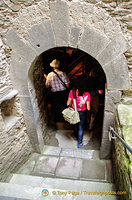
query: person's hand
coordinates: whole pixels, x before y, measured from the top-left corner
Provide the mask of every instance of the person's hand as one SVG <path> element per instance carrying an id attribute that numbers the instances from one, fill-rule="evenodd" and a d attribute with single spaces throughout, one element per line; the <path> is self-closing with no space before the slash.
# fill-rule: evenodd
<path id="1" fill-rule="evenodd" d="M 98 90 L 99 95 L 100 94 L 103 94 L 103 90 Z"/>

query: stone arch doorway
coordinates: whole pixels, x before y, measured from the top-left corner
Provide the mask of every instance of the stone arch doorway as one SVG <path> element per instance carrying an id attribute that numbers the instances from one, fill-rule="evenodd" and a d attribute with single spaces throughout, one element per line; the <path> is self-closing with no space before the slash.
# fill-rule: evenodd
<path id="1" fill-rule="evenodd" d="M 31 76 L 33 68 L 34 63 L 37 59 L 40 54 L 45 51 L 49 49 L 54 48 L 58 46 L 68 46 L 79 49 L 84 51 L 93 57 L 99 62 L 103 69 L 106 75 L 107 83 L 107 87 L 105 101 L 104 121 L 103 126 L 102 139 L 100 151 L 101 158 L 106 159 L 110 157 L 110 147 L 111 145 L 109 141 L 108 136 L 109 125 L 112 125 L 115 116 L 115 112 L 116 104 L 120 102 L 122 91 L 129 89 L 130 82 L 129 84 L 128 68 L 126 60 L 123 54 L 128 50 L 129 46 L 122 33 L 119 33 L 114 37 L 110 40 L 104 35 L 91 26 L 85 27 L 83 31 L 76 27 L 70 27 L 70 32 L 65 31 L 66 26 L 62 27 L 60 23 L 59 36 L 57 31 L 53 32 L 54 26 L 53 22 L 53 28 L 50 20 L 44 20 L 41 24 L 33 26 L 28 32 L 26 38 L 21 38 L 16 34 L 14 30 L 9 30 L 6 37 L 6 43 L 12 50 L 10 69 L 12 75 L 11 76 L 14 86 L 18 91 L 19 96 L 24 115 L 26 125 L 28 134 L 34 147 L 35 151 L 40 152 L 43 147 L 43 142 L 41 132 L 37 133 L 36 130 L 37 126 L 39 130 L 39 116 L 37 112 L 37 108 L 35 111 L 34 100 L 33 102 L 30 96 L 33 92 L 33 84 Z M 30 78 L 28 78 L 28 73 Z M 34 116 L 34 111 L 36 114 Z"/>
<path id="2" fill-rule="evenodd" d="M 52 108 L 52 102 L 48 101 L 47 92 L 45 87 L 46 75 L 53 70 L 50 66 L 51 61 L 56 58 L 61 62 L 60 70 L 66 72 L 66 73 L 70 80 L 70 89 L 72 89 L 72 86 L 75 80 L 79 79 L 80 80 L 85 80 L 87 90 L 90 91 L 90 88 L 99 87 L 101 87 L 97 89 L 103 90 L 103 95 L 97 95 L 97 94 L 93 97 L 98 105 L 98 102 L 98 97 L 100 100 L 100 106 L 98 106 L 99 110 L 98 114 L 96 118 L 96 125 L 94 130 L 88 132 L 88 122 L 85 126 L 84 137 L 84 148 L 87 149 L 96 149 L 96 150 L 100 148 L 101 135 L 102 131 L 102 125 L 103 117 L 105 88 L 106 78 L 105 74 L 100 64 L 94 58 L 83 51 L 74 48 L 66 47 L 57 47 L 48 50 L 42 53 L 37 59 L 32 66 L 32 73 L 29 78 L 33 80 L 32 94 L 30 93 L 31 98 L 33 102 L 33 110 L 35 110 L 34 115 L 38 115 L 39 119 L 36 121 L 38 134 L 41 130 L 41 135 L 43 136 L 44 144 L 49 145 L 70 148 L 76 148 L 76 142 L 74 142 L 72 137 L 73 133 L 73 127 L 68 124 L 64 123 L 60 123 L 59 127 L 57 131 L 53 131 L 54 127 L 54 122 L 53 118 L 54 112 L 51 108 Z M 94 75 L 94 85 L 89 85 L 88 81 L 90 72 Z M 64 119 L 61 117 L 61 121 Z M 90 139 L 90 143 L 88 142 Z"/>

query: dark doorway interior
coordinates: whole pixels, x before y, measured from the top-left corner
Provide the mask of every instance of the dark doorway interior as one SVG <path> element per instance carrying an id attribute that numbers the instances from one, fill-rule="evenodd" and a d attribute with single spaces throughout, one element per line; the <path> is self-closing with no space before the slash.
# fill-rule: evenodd
<path id="1" fill-rule="evenodd" d="M 53 117 L 52 118 L 53 114 L 51 110 L 51 105 L 48 99 L 48 93 L 45 87 L 46 76 L 53 70 L 50 66 L 51 61 L 54 59 L 60 60 L 61 65 L 60 70 L 65 71 L 68 76 L 70 80 L 70 88 L 72 88 L 73 84 L 76 79 L 80 80 L 85 79 L 88 87 L 88 91 L 92 90 L 93 85 L 99 85 L 98 90 L 103 90 L 103 93 L 99 97 L 99 103 L 98 112 L 95 119 L 94 123 L 94 127 L 92 130 L 88 130 L 88 118 L 85 126 L 85 130 L 84 135 L 89 135 L 89 140 L 86 145 L 84 145 L 83 149 L 99 149 L 100 147 L 102 129 L 103 117 L 104 103 L 105 91 L 105 87 L 106 79 L 105 74 L 102 68 L 96 59 L 84 52 L 78 49 L 71 48 L 67 47 L 57 47 L 59 48 L 54 48 L 47 51 L 40 55 L 37 61 L 35 66 L 33 75 L 34 79 L 34 84 L 36 93 L 36 97 L 39 106 L 41 123 L 44 131 L 45 124 L 47 129 L 46 133 L 47 132 L 44 136 L 44 140 L 45 144 L 55 146 L 59 146 L 59 143 L 55 137 Z M 61 132 L 61 138 L 63 135 L 66 129 L 69 135 L 65 136 L 71 138 L 72 134 L 72 127 L 66 123 L 58 123 L 58 128 Z M 89 78 L 94 75 L 94 81 L 88 82 Z"/>

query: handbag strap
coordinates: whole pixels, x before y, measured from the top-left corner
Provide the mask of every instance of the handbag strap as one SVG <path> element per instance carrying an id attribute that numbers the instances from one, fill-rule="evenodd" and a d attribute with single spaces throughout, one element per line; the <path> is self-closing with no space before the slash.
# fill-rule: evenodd
<path id="1" fill-rule="evenodd" d="M 72 92 L 73 95 L 73 99 L 76 99 L 76 89 L 73 89 Z"/>
<path id="2" fill-rule="evenodd" d="M 57 76 L 61 82 L 62 82 L 66 89 L 67 89 L 67 87 L 63 80 L 62 80 L 56 71 L 53 71 Z"/>
<path id="3" fill-rule="evenodd" d="M 76 98 L 76 90 L 74 89 L 72 90 L 73 96 L 73 98 L 75 110 L 77 113 L 77 109 Z"/>

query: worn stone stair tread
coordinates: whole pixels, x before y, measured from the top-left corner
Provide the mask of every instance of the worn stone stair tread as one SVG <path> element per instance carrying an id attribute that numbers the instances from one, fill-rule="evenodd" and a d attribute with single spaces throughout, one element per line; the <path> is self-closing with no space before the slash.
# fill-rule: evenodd
<path id="1" fill-rule="evenodd" d="M 41 154 L 36 153 L 32 153 L 34 154 L 31 154 L 28 160 L 18 169 L 17 173 L 24 174 L 28 174 L 28 176 L 33 169 L 36 162 L 38 158 Z"/>
<path id="2" fill-rule="evenodd" d="M 97 150 L 91 150 L 77 149 L 72 149 L 72 150 L 68 148 L 62 148 L 62 150 L 60 154 L 60 156 L 65 157 L 73 157 L 77 158 L 90 159 L 99 159 L 99 151 Z"/>
<path id="3" fill-rule="evenodd" d="M 45 152 L 50 153 L 52 153 L 50 155 L 40 154 L 33 154 L 30 158 L 17 172 L 19 174 L 25 174 L 29 175 L 47 177 L 68 179 L 92 181 L 108 182 L 112 182 L 112 173 L 111 164 L 110 160 L 99 160 L 98 157 L 98 151 L 90 151 L 88 158 L 82 156 L 84 152 L 84 156 L 85 155 L 85 151 L 83 150 L 78 156 L 78 153 L 75 149 L 72 153 L 67 149 L 57 150 L 51 147 L 50 148 L 48 147 Z M 56 155 L 52 155 L 53 150 L 54 151 Z M 66 155 L 70 155 L 69 157 Z M 87 151 L 86 154 L 87 156 Z"/>
<path id="4" fill-rule="evenodd" d="M 24 198 L 19 198 L 6 196 L 0 196 L 0 200 L 29 200 Z"/>
<path id="5" fill-rule="evenodd" d="M 59 199 L 63 199 L 74 200 L 72 199 L 78 200 L 83 199 L 81 200 L 86 200 L 86 194 L 83 193 L 78 195 L 68 194 L 68 191 L 77 192 L 87 191 L 88 192 L 107 192 L 114 191 L 114 185 L 109 183 L 102 183 L 98 182 L 98 183 L 93 182 L 79 181 L 66 180 L 58 179 L 47 178 L 43 178 L 43 183 L 41 183 L 41 186 L 39 185 L 35 187 L 31 185 L 34 178 L 34 182 L 36 181 L 36 177 L 33 177 L 25 175 L 19 175 L 19 176 L 15 175 L 13 176 L 15 177 L 17 176 L 17 182 L 15 178 L 14 177 L 14 181 L 11 182 L 13 183 L 0 183 L 0 197 L 4 197 L 2 200 L 4 200 L 4 198 L 5 197 L 9 197 L 21 199 L 34 199 L 39 200 L 44 199 L 44 198 L 41 193 L 43 189 L 47 189 L 49 191 L 49 195 L 45 198 L 48 199 L 58 200 Z M 116 200 L 116 196 L 114 195 L 101 195 L 101 199 L 106 200 Z M 91 200 L 99 199 L 100 195 L 95 195 L 91 194 L 93 195 L 88 195 L 88 199 Z M 63 192 L 67 192 L 66 195 L 61 195 L 57 193 L 58 191 Z M 51 191 L 56 191 L 57 195 L 53 195 Z M 22 178 L 24 182 L 22 185 L 21 179 L 20 181 L 21 177 Z M 30 185 L 26 184 L 31 180 Z M 37 179 L 38 181 L 38 176 Z"/>
<path id="6" fill-rule="evenodd" d="M 106 175 L 108 175 L 108 173 L 106 167 L 106 161 L 102 160 L 83 159 L 77 158 L 52 156 L 40 155 L 35 165 L 33 170 L 31 171 L 30 175 L 41 176 L 46 177 L 59 178 L 78 179 L 76 180 L 82 179 L 87 180 L 100 181 L 107 182 L 108 179 Z M 86 167 L 89 166 L 89 168 Z"/>
<path id="7" fill-rule="evenodd" d="M 32 195 L 35 193 L 34 190 L 37 189 L 30 186 L 24 185 L 15 184 L 5 183 L 0 183 L 0 196 L 3 197 L 11 197 L 23 199 L 32 199 Z"/>
<path id="8" fill-rule="evenodd" d="M 43 155 L 50 155 L 55 156 L 66 157 L 64 156 L 69 157 L 81 158 L 88 159 L 99 159 L 99 151 L 97 150 L 90 150 L 78 149 L 74 149 L 64 148 L 52 146 L 45 145 L 42 152 Z"/>
<path id="9" fill-rule="evenodd" d="M 17 174 L 13 174 L 12 179 L 11 177 L 10 183 L 14 184 L 25 185 L 29 185 L 33 187 L 41 187 L 41 186 L 50 188 L 50 189 L 54 188 L 55 189 L 64 189 L 64 188 L 68 190 L 84 189 L 84 186 L 89 186 L 86 188 L 93 188 L 94 185 L 97 190 L 97 185 L 100 185 L 100 187 L 98 187 L 98 189 L 102 187 L 103 188 L 105 184 L 105 189 L 115 189 L 115 187 L 113 183 L 106 183 L 98 181 L 99 182 L 89 181 L 73 180 L 67 179 L 55 178 L 45 177 L 37 176 L 25 175 Z M 62 183 L 63 181 L 63 185 Z"/>

